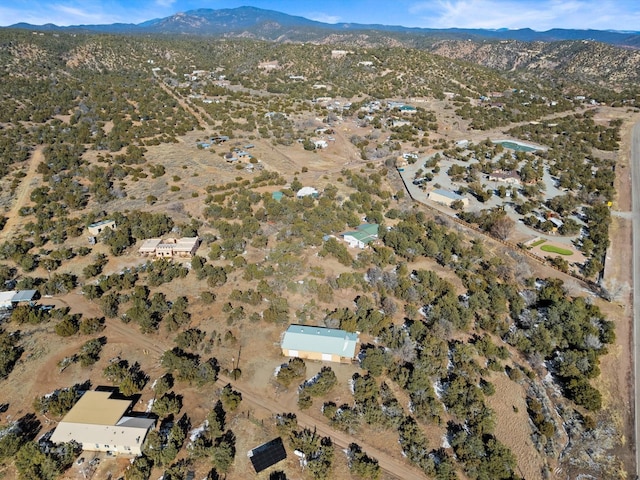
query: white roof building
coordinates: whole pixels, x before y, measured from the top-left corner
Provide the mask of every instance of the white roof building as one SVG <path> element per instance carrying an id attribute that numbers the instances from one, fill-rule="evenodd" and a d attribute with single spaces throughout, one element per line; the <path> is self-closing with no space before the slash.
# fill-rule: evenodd
<path id="1" fill-rule="evenodd" d="M 318 195 L 318 191 L 313 187 L 302 187 L 296 194 L 297 198 L 302 198 L 308 196 L 312 196 L 317 197 Z"/>
<path id="2" fill-rule="evenodd" d="M 2 291 L 4 292 L 0 292 L 0 309 L 10 309 L 12 306 L 12 300 L 14 296 L 15 296 L 17 292 L 15 291 Z"/>
<path id="3" fill-rule="evenodd" d="M 131 405 L 131 400 L 111 398 L 113 391 L 88 391 L 81 397 L 58 425 L 50 438 L 53 443 L 76 441 L 82 445 L 83 450 L 110 452 L 115 454 L 134 455 L 140 455 L 144 440 L 149 431 L 155 424 L 155 419 L 142 417 L 128 416 Z"/>

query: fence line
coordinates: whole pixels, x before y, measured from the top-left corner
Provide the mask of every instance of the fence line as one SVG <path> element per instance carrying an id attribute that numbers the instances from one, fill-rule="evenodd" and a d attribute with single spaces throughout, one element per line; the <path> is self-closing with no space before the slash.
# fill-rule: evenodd
<path id="1" fill-rule="evenodd" d="M 593 292 L 606 299 L 602 287 L 596 283 L 575 272 L 570 271 L 566 272 L 561 269 L 557 266 L 552 264 L 546 259 L 535 254 L 519 245 L 496 237 L 474 225 L 467 222 L 454 215 L 449 215 L 435 207 L 424 202 L 413 195 L 404 178 L 396 168 L 396 171 L 401 179 L 410 198 L 414 201 L 425 207 L 429 210 L 439 215 L 446 215 L 446 218 L 452 220 L 464 228 L 471 230 L 481 235 L 501 244 L 510 249 L 522 253 L 535 261 L 544 265 L 555 269 L 560 273 L 571 276 L 589 287 Z"/>

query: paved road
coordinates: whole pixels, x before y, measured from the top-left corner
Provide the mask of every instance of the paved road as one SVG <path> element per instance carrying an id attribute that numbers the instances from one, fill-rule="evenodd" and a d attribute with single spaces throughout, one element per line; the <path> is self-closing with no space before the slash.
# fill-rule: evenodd
<path id="1" fill-rule="evenodd" d="M 634 364 L 635 432 L 636 466 L 636 474 L 640 476 L 640 414 L 640 343 L 638 338 L 640 317 L 640 122 L 634 126 L 632 134 L 630 163 L 631 167 L 633 224 L 632 228 L 633 244 L 633 345 Z"/>

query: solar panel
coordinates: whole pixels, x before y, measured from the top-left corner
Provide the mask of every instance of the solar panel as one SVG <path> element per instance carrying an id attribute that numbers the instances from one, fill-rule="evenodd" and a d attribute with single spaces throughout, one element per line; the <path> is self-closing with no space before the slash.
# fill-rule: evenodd
<path id="1" fill-rule="evenodd" d="M 282 439 L 278 437 L 248 452 L 248 455 L 257 474 L 258 473 L 286 458 L 286 451 L 283 444 Z"/>

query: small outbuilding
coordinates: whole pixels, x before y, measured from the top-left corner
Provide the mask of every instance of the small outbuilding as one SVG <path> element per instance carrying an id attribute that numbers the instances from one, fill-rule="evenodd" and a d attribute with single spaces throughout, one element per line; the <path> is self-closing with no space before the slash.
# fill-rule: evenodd
<path id="1" fill-rule="evenodd" d="M 268 468 L 287 458 L 285 447 L 280 436 L 270 441 L 251 450 L 247 454 L 256 472 L 259 473 Z"/>
<path id="2" fill-rule="evenodd" d="M 344 330 L 304 325 L 291 325 L 284 334 L 281 344 L 282 352 L 285 356 L 309 359 L 345 363 L 350 363 L 356 356 L 356 350 L 359 339 L 358 333 L 348 332 Z"/>

